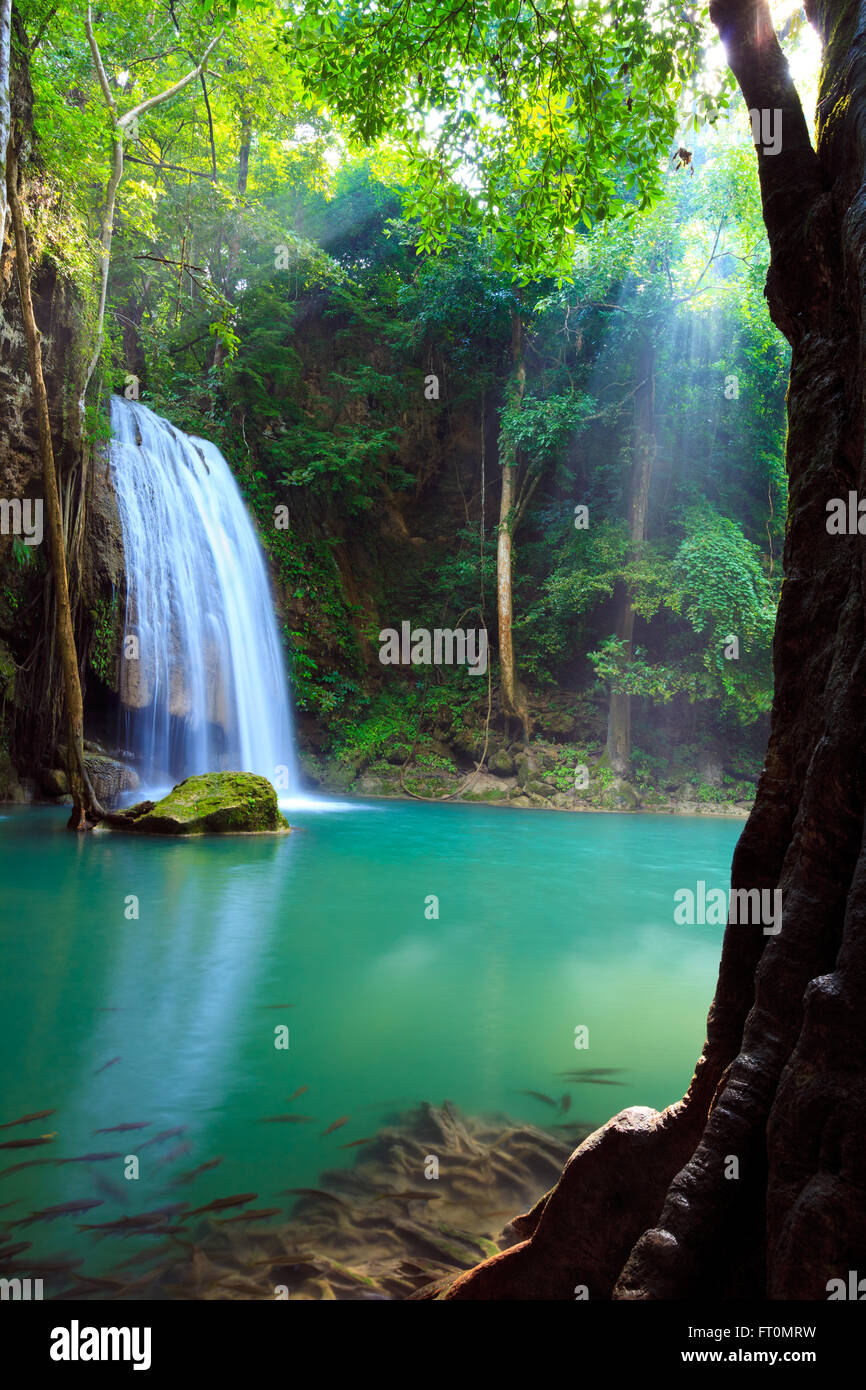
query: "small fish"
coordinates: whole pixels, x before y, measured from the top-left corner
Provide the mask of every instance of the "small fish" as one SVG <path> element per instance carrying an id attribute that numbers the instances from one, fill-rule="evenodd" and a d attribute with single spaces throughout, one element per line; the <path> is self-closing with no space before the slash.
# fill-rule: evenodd
<path id="1" fill-rule="evenodd" d="M 57 1160 L 57 1162 L 63 1164 L 77 1162 L 98 1162 L 111 1160 L 125 1155 L 120 1151 L 113 1151 L 111 1152 L 94 1152 L 79 1156 Z"/>
<path id="2" fill-rule="evenodd" d="M 284 1114 L 262 1117 L 260 1122 L 271 1123 L 277 1122 L 297 1124 L 314 1122 L 314 1117 L 304 1115 L 292 1114 Z"/>
<path id="3" fill-rule="evenodd" d="M 104 1223 L 83 1225 L 79 1229 L 88 1230 L 99 1230 L 114 1231 L 140 1228 L 163 1224 L 171 1217 L 184 1211 L 189 1203 L 183 1202 L 166 1206 L 136 1215 L 123 1217 Z"/>
<path id="4" fill-rule="evenodd" d="M 156 1226 L 162 1227 L 169 1220 L 171 1216 L 179 1214 L 187 1204 L 183 1203 L 135 1215 L 116 1218 L 106 1222 L 85 1224 L 79 1226 L 79 1230 L 112 1232 L 135 1231 Z"/>
<path id="5" fill-rule="evenodd" d="M 570 1108 L 571 1104 L 571 1095 L 565 1094 L 561 1097 L 559 1109 L 561 1114 L 566 1114 Z"/>
<path id="6" fill-rule="evenodd" d="M 15 1173 L 30 1167 L 56 1164 L 60 1161 L 55 1158 L 44 1158 L 27 1160 L 0 1171 L 0 1178 L 10 1176 Z"/>
<path id="7" fill-rule="evenodd" d="M 125 1287 L 124 1283 L 115 1279 L 106 1278 L 93 1275 L 82 1275 L 78 1277 L 80 1281 L 79 1287 L 94 1286 L 111 1290 L 117 1290 Z"/>
<path id="8" fill-rule="evenodd" d="M 320 1137 L 324 1137 L 345 1125 L 351 1117 L 347 1115 L 336 1120 L 323 1131 Z"/>
<path id="9" fill-rule="evenodd" d="M 374 1142 L 375 1136 L 370 1136 L 372 1137 L 361 1138 L 351 1142 L 337 1146 L 337 1148 L 342 1150 L 349 1149 L 367 1144 L 371 1142 Z"/>
<path id="10" fill-rule="evenodd" d="M 264 1266 L 269 1267 L 291 1266 L 303 1263 L 314 1263 L 318 1257 L 312 1252 L 292 1251 L 287 1251 L 277 1255 L 272 1255 L 261 1260 L 255 1261 L 252 1267 L 256 1268 Z"/>
<path id="11" fill-rule="evenodd" d="M 166 1141 L 171 1138 L 175 1138 L 184 1134 L 188 1131 L 189 1126 L 178 1126 L 160 1132 L 143 1143 L 138 1148 L 142 1148 Z"/>
<path id="12" fill-rule="evenodd" d="M 94 1075 L 99 1074 L 113 1065 L 117 1063 L 122 1059 L 119 1054 L 108 1061 L 94 1072 Z"/>
<path id="13" fill-rule="evenodd" d="M 173 1162 L 180 1157 L 184 1156 L 192 1152 L 192 1143 L 185 1141 L 173 1147 L 167 1154 L 166 1153 L 156 1166 L 160 1168 Z"/>
<path id="14" fill-rule="evenodd" d="M 10 1258 L 32 1247 L 32 1242 L 23 1242 L 0 1250 L 0 1264 L 4 1264 Z"/>
<path id="15" fill-rule="evenodd" d="M 262 1220 L 274 1215 L 281 1213 L 282 1209 L 275 1207 L 276 1208 L 254 1209 L 234 1216 L 230 1218 L 225 1218 L 218 1220 L 216 1224 L 228 1224 L 240 1222 L 250 1222 Z"/>
<path id="16" fill-rule="evenodd" d="M 6 1209 L 11 1206 L 16 1204 L 21 1199 L 14 1199 L 11 1201 L 0 1205 L 0 1210 Z"/>
<path id="17" fill-rule="evenodd" d="M 379 1195 L 376 1199 L 378 1201 L 388 1200 L 421 1201 L 438 1200 L 441 1198 L 441 1194 L 433 1192 L 413 1190 L 408 1190 L 404 1191 L 390 1191 Z"/>
<path id="18" fill-rule="evenodd" d="M 584 1068 L 565 1071 L 557 1073 L 557 1075 L 569 1077 L 595 1076 L 602 1075 L 620 1074 L 626 1069 L 622 1068 Z"/>
<path id="19" fill-rule="evenodd" d="M 82 1257 L 77 1259 L 51 1260 L 40 1260 L 32 1265 L 35 1275 L 50 1275 L 67 1272 L 78 1267 L 84 1262 Z"/>
<path id="20" fill-rule="evenodd" d="M 98 1128 L 92 1132 L 96 1134 L 101 1133 L 125 1132 L 142 1129 L 150 1126 L 151 1122 L 133 1122 L 131 1123 L 122 1123 L 114 1126 Z"/>
<path id="21" fill-rule="evenodd" d="M 72 1201 L 31 1212 L 29 1217 L 15 1224 L 22 1225 L 28 1225 L 38 1221 L 52 1221 L 62 1216 L 78 1214 L 92 1209 L 103 1204 L 102 1200 L 88 1200 L 84 1201 Z"/>
<path id="22" fill-rule="evenodd" d="M 93 1179 L 95 1188 L 105 1197 L 124 1206 L 128 1204 L 128 1190 L 131 1184 L 125 1183 L 125 1189 L 110 1179 L 103 1174 L 96 1174 Z"/>
<path id="23" fill-rule="evenodd" d="M 287 1098 L 288 1101 L 292 1101 L 302 1095 L 309 1090 L 309 1085 L 305 1085 L 298 1088 L 292 1095 Z"/>
<path id="24" fill-rule="evenodd" d="M 53 1109 L 47 1109 L 42 1111 L 30 1113 L 12 1121 L 0 1124 L 0 1129 L 30 1123 L 47 1117 L 57 1112 Z"/>
<path id="25" fill-rule="evenodd" d="M 286 1189 L 276 1195 L 291 1195 L 324 1198 L 350 1211 L 349 1205 L 341 1198 L 334 1194 L 323 1189 L 303 1187 Z"/>
<path id="26" fill-rule="evenodd" d="M 195 1168 L 180 1175 L 173 1180 L 176 1186 L 193 1181 L 197 1176 L 218 1166 L 223 1160 L 223 1156 L 220 1156 L 204 1162 Z"/>
<path id="27" fill-rule="evenodd" d="M 182 1232 L 186 1232 L 188 1228 L 182 1224 L 175 1224 L 165 1225 L 156 1223 L 151 1226 L 139 1228 L 133 1228 L 126 1232 L 124 1238 L 134 1235 L 137 1236 L 154 1236 L 175 1235 Z"/>
<path id="28" fill-rule="evenodd" d="M 36 1146 L 51 1142 L 56 1135 L 56 1131 L 54 1134 L 40 1136 L 35 1138 L 14 1140 L 0 1143 L 0 1150 L 13 1149 L 18 1149 Z"/>
<path id="29" fill-rule="evenodd" d="M 258 1006 L 261 1008 L 274 1010 L 279 1009 L 293 1008 L 297 1006 L 292 1003 L 283 1003 L 279 1004 L 275 1004 L 262 1006 Z"/>
<path id="30" fill-rule="evenodd" d="M 568 1078 L 569 1084 L 594 1084 L 608 1086 L 617 1086 L 621 1087 L 627 1084 L 622 1082 L 600 1077 L 581 1076 L 583 1077 L 576 1077 Z"/>
<path id="31" fill-rule="evenodd" d="M 218 1198 L 202 1207 L 193 1210 L 186 1213 L 187 1217 L 201 1214 L 213 1210 L 221 1210 L 233 1206 L 244 1204 L 257 1198 L 258 1193 L 245 1193 L 228 1197 Z"/>
<path id="32" fill-rule="evenodd" d="M 553 1099 L 545 1094 L 532 1090 L 523 1090 L 517 1093 L 531 1097 L 553 1107 L 556 1107 L 557 1102 Z"/>

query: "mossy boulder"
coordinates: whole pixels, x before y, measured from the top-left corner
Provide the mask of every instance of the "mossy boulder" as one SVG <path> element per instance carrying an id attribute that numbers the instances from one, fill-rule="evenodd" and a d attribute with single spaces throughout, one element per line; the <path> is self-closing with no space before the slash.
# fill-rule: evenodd
<path id="1" fill-rule="evenodd" d="M 500 747 L 488 760 L 488 768 L 492 774 L 505 777 L 513 775 L 515 769 L 514 765 L 514 761 L 507 749 Z"/>
<path id="2" fill-rule="evenodd" d="M 622 778 L 615 778 L 611 784 L 604 788 L 601 797 L 601 804 L 605 809 L 621 811 L 635 811 L 640 809 L 641 803 L 640 795 L 632 785 Z"/>
<path id="3" fill-rule="evenodd" d="M 537 778 L 542 770 L 539 760 L 533 753 L 520 752 L 514 759 L 517 776 L 518 785 L 525 789 L 529 782 Z"/>
<path id="4" fill-rule="evenodd" d="M 53 798 L 60 798 L 69 794 L 68 776 L 64 770 L 55 768 L 46 768 L 41 770 L 38 777 L 40 789 L 46 796 Z"/>
<path id="5" fill-rule="evenodd" d="M 187 777 L 157 803 L 145 801 L 105 818 L 112 827 L 145 833 L 183 836 L 212 833 L 260 833 L 288 831 L 290 827 L 279 810 L 275 789 L 267 779 L 255 774 L 239 772 L 220 772 Z"/>

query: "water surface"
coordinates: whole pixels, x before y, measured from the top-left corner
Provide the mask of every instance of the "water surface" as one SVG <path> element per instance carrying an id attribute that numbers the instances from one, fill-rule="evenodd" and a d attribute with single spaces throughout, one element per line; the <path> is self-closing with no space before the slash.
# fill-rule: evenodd
<path id="1" fill-rule="evenodd" d="M 194 1185 L 196 1204 L 229 1193 L 255 1190 L 269 1207 L 283 1187 L 315 1185 L 323 1169 L 354 1162 L 355 1153 L 337 1146 L 374 1134 L 386 1115 L 426 1100 L 548 1125 L 562 1118 L 524 1090 L 572 1098 L 568 1118 L 597 1124 L 630 1103 L 664 1106 L 684 1092 L 700 1049 L 717 970 L 722 928 L 675 926 L 672 895 L 698 880 L 724 888 L 741 822 L 712 818 L 599 815 L 383 802 L 324 815 L 298 808 L 290 837 L 172 841 L 103 833 L 76 836 L 65 831 L 66 810 L 6 807 L 0 821 L 0 1032 L 4 1057 L 0 1123 L 27 1112 L 56 1107 L 58 1113 L 34 1126 L 0 1130 L 0 1140 L 57 1132 L 52 1146 L 0 1152 L 0 1170 L 30 1158 L 112 1151 L 140 1155 L 141 1179 L 125 1183 L 122 1158 L 88 1165 L 39 1166 L 0 1178 L 0 1205 L 15 1200 L 4 1219 L 69 1200 L 101 1199 L 94 1222 L 191 1196 L 169 1185 L 173 1176 L 219 1154 L 225 1161 Z M 39 1250 L 69 1247 L 73 1221 L 17 1231 Z M 618 1085 L 570 1085 L 558 1073 L 581 1067 L 616 1068 Z M 296 1111 L 312 1122 L 270 1125 L 261 1118 Z M 148 1129 L 95 1135 L 99 1128 L 142 1121 Z M 181 1125 L 186 1133 L 146 1147 L 142 1141 Z M 589 1028 L 589 1051 L 574 1050 L 577 1026 Z M 275 1049 L 275 1028 L 289 1027 L 289 1050 Z M 346 1114 L 349 1122 L 324 1138 L 321 1131 Z"/>

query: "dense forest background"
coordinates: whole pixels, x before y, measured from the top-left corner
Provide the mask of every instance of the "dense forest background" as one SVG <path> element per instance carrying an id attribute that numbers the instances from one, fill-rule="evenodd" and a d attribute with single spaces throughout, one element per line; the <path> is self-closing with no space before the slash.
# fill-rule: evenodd
<path id="1" fill-rule="evenodd" d="M 201 73 L 121 130 L 116 120 L 192 73 L 217 34 L 205 15 L 177 3 L 94 10 L 91 43 L 74 8 L 24 0 L 13 14 L 13 108 L 19 133 L 38 322 L 43 334 L 92 757 L 124 751 L 118 696 L 124 593 L 122 554 L 105 461 L 110 393 L 133 395 L 186 431 L 213 439 L 226 455 L 253 512 L 270 562 L 310 784 L 554 805 L 743 807 L 750 799 L 765 746 L 785 510 L 784 403 L 789 347 L 770 322 L 763 293 L 768 259 L 748 113 L 738 97 L 712 125 L 696 120 L 662 173 L 663 195 L 652 207 L 623 173 L 627 217 L 583 221 L 569 274 L 533 279 L 507 241 L 462 216 L 460 197 L 435 249 L 417 213 L 418 186 L 400 155 L 369 157 L 287 77 L 268 14 L 243 14 L 220 34 Z M 0 538 L 0 794 L 62 793 L 57 659 L 40 600 L 47 582 L 44 549 L 5 535 Z M 0 424 L 9 443 L 0 467 L 3 496 L 40 494 L 9 239 L 0 266 Z M 417 628 L 487 627 L 492 657 L 488 679 L 458 667 L 382 666 L 378 633 L 408 620 Z M 497 548 L 504 529 L 510 537 L 515 693 L 503 702 L 497 606 Z M 104 230 L 119 142 L 123 152 L 109 249 Z M 107 311 L 100 322 L 100 270 L 107 267 Z M 516 487 L 503 508 L 504 462 Z"/>

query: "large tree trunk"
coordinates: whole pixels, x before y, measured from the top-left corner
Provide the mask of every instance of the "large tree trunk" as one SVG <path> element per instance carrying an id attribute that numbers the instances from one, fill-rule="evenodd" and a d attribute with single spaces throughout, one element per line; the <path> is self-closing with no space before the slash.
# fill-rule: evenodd
<path id="1" fill-rule="evenodd" d="M 63 674 L 67 729 L 67 770 L 73 808 L 69 824 L 74 829 L 90 829 L 90 817 L 99 818 L 103 813 L 90 785 L 84 762 L 83 735 L 83 701 L 68 586 L 62 514 L 54 458 L 47 396 L 43 372 L 40 338 L 35 320 L 30 289 L 30 264 L 22 209 L 17 190 L 18 171 L 15 150 L 9 145 L 6 162 L 7 193 L 15 242 L 15 259 L 20 302 L 27 343 L 34 405 L 36 411 L 43 476 L 44 500 L 53 577 L 57 640 Z"/>
<path id="2" fill-rule="evenodd" d="M 816 154 L 764 0 L 712 0 L 711 9 L 748 108 L 782 113 L 782 152 L 757 153 L 771 254 L 767 290 L 772 316 L 792 345 L 787 454 L 791 505 L 774 653 L 776 684 L 769 746 L 755 804 L 734 855 L 732 886 L 782 891 L 782 930 L 765 934 L 763 923 L 728 924 L 704 1051 L 686 1097 L 662 1114 L 636 1108 L 624 1112 L 576 1150 L 556 1188 L 518 1225 L 523 1241 L 439 1291 L 439 1298 L 573 1298 L 575 1285 L 587 1284 L 590 1298 L 659 1299 L 765 1298 L 826 1300 L 829 1280 L 866 1275 L 866 801 L 866 560 L 861 536 L 827 534 L 827 502 L 852 490 L 866 497 L 866 337 L 862 320 L 866 287 L 866 1 L 806 5 L 825 43 Z"/>
<path id="3" fill-rule="evenodd" d="M 506 719 L 513 716 L 519 719 L 522 727 L 524 742 L 528 742 L 531 732 L 531 723 L 526 692 L 517 674 L 513 640 L 513 586 L 512 582 L 513 542 L 518 466 L 517 451 L 512 441 L 504 438 L 501 447 L 502 482 L 497 547 L 498 636 L 502 706 Z M 512 313 L 512 372 L 508 390 L 511 403 L 519 405 L 525 392 L 526 376 L 523 354 L 523 331 L 519 312 Z"/>
<path id="4" fill-rule="evenodd" d="M 656 447 L 654 427 L 654 349 L 647 340 L 642 340 L 638 368 L 639 387 L 635 396 L 635 418 L 633 440 L 633 458 L 628 498 L 628 521 L 631 544 L 630 558 L 635 560 L 646 537 L 649 494 Z M 631 697 L 629 693 L 612 688 L 610 692 L 606 751 L 611 767 L 620 776 L 625 776 L 631 755 Z M 630 592 L 624 583 L 619 596 L 619 614 L 615 634 L 621 643 L 627 660 L 632 658 L 635 615 Z"/>

